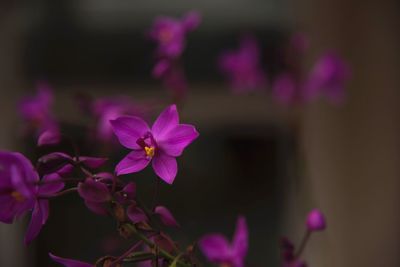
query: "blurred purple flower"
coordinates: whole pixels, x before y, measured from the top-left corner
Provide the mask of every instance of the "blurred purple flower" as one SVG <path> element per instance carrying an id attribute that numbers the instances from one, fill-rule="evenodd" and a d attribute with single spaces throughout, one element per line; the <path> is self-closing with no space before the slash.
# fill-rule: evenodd
<path id="1" fill-rule="evenodd" d="M 326 222 L 324 214 L 319 210 L 317 209 L 312 209 L 314 210 L 310 211 L 307 217 L 306 224 L 308 230 L 311 231 L 321 231 L 325 230 L 326 226 Z"/>
<path id="2" fill-rule="evenodd" d="M 51 130 L 53 134 L 59 130 L 58 126 L 51 112 L 51 108 L 53 101 L 53 94 L 48 84 L 43 82 L 37 84 L 38 91 L 36 95 L 23 98 L 19 104 L 18 108 L 21 115 L 25 122 L 33 129 L 37 131 L 38 135 L 42 134 L 44 131 Z"/>
<path id="3" fill-rule="evenodd" d="M 240 93 L 258 90 L 263 88 L 266 83 L 266 76 L 261 66 L 260 57 L 260 49 L 256 39 L 251 36 L 247 36 L 242 38 L 239 49 L 231 51 L 226 51 L 222 53 L 218 60 L 218 65 L 222 73 L 228 78 L 233 91 L 237 93 Z"/>
<path id="4" fill-rule="evenodd" d="M 303 34 L 297 33 L 290 40 L 288 48 L 284 57 L 285 61 L 285 69 L 277 75 L 272 85 L 272 89 L 274 96 L 280 104 L 289 105 L 295 105 L 308 103 L 321 96 L 326 97 L 332 104 L 342 104 L 345 97 L 345 84 L 350 77 L 350 70 L 346 63 L 337 54 L 330 52 L 324 53 L 316 62 L 309 74 L 305 74 L 302 63 L 305 51 L 308 49 L 309 44 L 308 40 Z"/>
<path id="5" fill-rule="evenodd" d="M 308 80 L 305 87 L 306 92 L 305 96 L 307 100 L 313 100 L 317 97 L 322 94 L 330 101 L 334 104 L 339 104 L 343 103 L 345 95 L 344 87 L 346 83 L 350 77 L 350 70 L 346 63 L 338 56 L 332 52 L 328 52 L 323 55 L 318 59 L 309 75 Z"/>
<path id="6" fill-rule="evenodd" d="M 186 34 L 191 31 L 198 27 L 201 21 L 200 15 L 196 12 L 192 11 L 184 16 L 181 20 L 176 19 L 168 17 L 157 17 L 149 33 L 149 37 L 157 43 L 157 51 L 156 53 L 158 57 L 177 58 L 181 55 L 185 47 L 186 39 Z"/>
<path id="7" fill-rule="evenodd" d="M 25 244 L 29 244 L 39 233 L 42 227 L 47 220 L 49 212 L 49 201 L 43 197 L 49 197 L 63 189 L 64 184 L 58 174 L 45 175 L 41 181 L 42 186 L 38 187 L 39 175 L 34 169 L 30 161 L 21 154 L 13 152 L 0 152 L 0 196 L 1 200 L 0 205 L 0 221 L 7 223 L 12 223 L 15 218 L 20 216 L 28 211 L 33 209 L 30 223 L 25 236 Z"/>
<path id="8" fill-rule="evenodd" d="M 57 263 L 61 264 L 66 267 L 92 267 L 95 265 L 87 263 L 71 259 L 62 258 L 54 255 L 51 253 L 49 253 L 49 255 L 53 261 L 57 262 Z"/>
<path id="9" fill-rule="evenodd" d="M 35 206 L 35 199 L 37 191 L 37 187 L 36 183 L 39 181 L 39 177 L 37 173 L 34 169 L 30 161 L 21 154 L 20 153 L 0 151 L 0 195 L 1 199 L 0 204 L 0 221 L 6 223 L 12 223 L 16 217 L 19 217 L 31 209 Z"/>
<path id="10" fill-rule="evenodd" d="M 96 131 L 96 135 L 99 140 L 105 142 L 109 142 L 113 140 L 113 132 L 111 127 L 110 120 L 113 120 L 123 115 L 143 116 L 146 112 L 144 108 L 122 97 L 115 97 L 113 98 L 101 98 L 97 99 L 92 103 L 91 108 L 91 113 L 95 116 L 97 120 Z"/>
<path id="11" fill-rule="evenodd" d="M 220 234 L 210 234 L 203 237 L 199 242 L 199 247 L 200 249 L 209 261 L 216 264 L 220 264 L 224 266 L 237 267 L 243 267 L 247 253 L 248 249 L 248 231 L 246 221 L 244 217 L 238 217 L 235 233 L 231 245 L 226 238 Z"/>
<path id="12" fill-rule="evenodd" d="M 127 116 L 111 121 L 114 132 L 122 145 L 133 150 L 124 159 L 120 161 L 116 168 L 117 175 L 133 173 L 143 170 L 152 160 L 152 166 L 156 174 L 163 180 L 169 184 L 172 184 L 177 174 L 177 163 L 175 158 L 181 155 L 183 151 L 190 143 L 196 139 L 199 135 L 194 126 L 186 124 L 180 124 L 176 105 L 171 105 L 161 113 L 154 123 L 151 129 L 146 122 L 140 118 Z"/>

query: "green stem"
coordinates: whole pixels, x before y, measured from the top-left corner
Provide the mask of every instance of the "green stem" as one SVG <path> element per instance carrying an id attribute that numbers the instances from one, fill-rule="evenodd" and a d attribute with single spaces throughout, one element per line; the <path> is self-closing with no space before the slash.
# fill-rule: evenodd
<path id="1" fill-rule="evenodd" d="M 128 226 L 136 236 L 138 238 L 148 245 L 150 248 L 154 248 L 158 246 L 144 235 L 138 231 L 137 230 L 135 226 L 131 224 L 127 224 L 127 228 Z M 176 257 L 175 257 L 166 251 L 158 247 L 158 251 L 159 255 L 166 259 L 167 259 L 172 262 L 174 261 Z M 177 266 L 186 267 L 191 267 L 191 265 L 183 262 L 182 261 L 178 261 L 177 264 Z"/>
<path id="2" fill-rule="evenodd" d="M 124 258 L 123 261 L 124 262 L 128 262 L 132 263 L 144 261 L 149 260 L 151 260 L 155 258 L 155 255 L 153 253 L 145 252 L 139 252 L 137 253 L 133 253 L 132 256 Z"/>

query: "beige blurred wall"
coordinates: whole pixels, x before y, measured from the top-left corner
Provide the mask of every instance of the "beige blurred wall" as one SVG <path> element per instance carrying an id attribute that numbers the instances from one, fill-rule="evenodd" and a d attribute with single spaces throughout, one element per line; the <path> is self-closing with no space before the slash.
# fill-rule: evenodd
<path id="1" fill-rule="evenodd" d="M 378 266 L 391 267 L 400 266 L 400 212 L 400 170 L 399 163 L 400 149 L 399 145 L 400 129 L 400 59 L 399 4 L 397 0 L 368 1 L 323 0 L 296 1 L 294 12 L 298 20 L 298 25 L 310 34 L 315 53 L 309 57 L 311 61 L 325 47 L 335 47 L 349 62 L 353 70 L 353 77 L 349 87 L 348 100 L 343 108 L 334 108 L 324 104 L 309 106 L 303 118 L 303 144 L 308 162 L 307 185 L 302 192 L 312 193 L 312 203 L 325 211 L 329 220 L 329 227 L 327 232 L 315 238 L 306 254 L 311 266 L 336 267 L 374 267 Z"/>
<path id="2" fill-rule="evenodd" d="M 2 10 L 0 21 L 0 113 L 1 119 L 0 142 L 0 149 L 15 150 L 18 145 L 15 137 L 17 125 L 17 113 L 11 111 L 15 110 L 15 105 L 23 79 L 20 66 L 21 46 L 22 30 L 24 26 L 24 10 L 9 8 L 6 10 Z M 0 266 L 9 267 L 15 267 L 30 266 L 27 262 L 27 251 L 22 242 L 25 229 L 25 222 L 20 221 L 12 225 L 0 224 Z"/>

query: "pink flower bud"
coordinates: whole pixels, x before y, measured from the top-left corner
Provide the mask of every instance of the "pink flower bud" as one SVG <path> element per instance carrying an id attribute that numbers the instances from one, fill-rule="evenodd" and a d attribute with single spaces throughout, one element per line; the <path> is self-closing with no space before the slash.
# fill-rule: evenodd
<path id="1" fill-rule="evenodd" d="M 314 210 L 310 211 L 307 217 L 307 219 L 306 224 L 309 231 L 321 231 L 325 229 L 326 228 L 326 224 L 325 217 L 322 212 L 317 209 L 312 209 Z"/>

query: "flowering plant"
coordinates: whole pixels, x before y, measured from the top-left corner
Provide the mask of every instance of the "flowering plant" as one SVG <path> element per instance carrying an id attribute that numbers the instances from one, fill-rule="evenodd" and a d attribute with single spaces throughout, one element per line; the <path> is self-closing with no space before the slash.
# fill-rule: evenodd
<path id="1" fill-rule="evenodd" d="M 25 236 L 25 244 L 29 245 L 38 235 L 48 221 L 51 200 L 74 192 L 81 198 L 88 210 L 100 216 L 107 216 L 116 221 L 118 234 L 131 242 L 130 248 L 120 255 L 115 256 L 105 255 L 90 263 L 59 257 L 49 252 L 50 259 L 66 267 L 83 267 L 92 266 L 115 267 L 136 265 L 145 266 L 163 266 L 177 267 L 201 266 L 198 250 L 208 262 L 225 267 L 241 267 L 248 266 L 246 261 L 251 233 L 244 216 L 238 216 L 235 232 L 231 241 L 221 234 L 213 233 L 205 235 L 187 247 L 180 246 L 164 228 L 178 228 L 180 225 L 170 209 L 155 202 L 149 207 L 136 195 L 139 189 L 134 180 L 123 176 L 139 172 L 151 164 L 157 179 L 156 186 L 160 181 L 172 186 L 177 176 L 179 158 L 187 147 L 200 137 L 196 127 L 190 124 L 181 123 L 177 106 L 173 104 L 166 107 L 150 126 L 147 121 L 145 109 L 124 98 L 103 98 L 92 101 L 87 109 L 97 123 L 95 130 L 96 142 L 113 142 L 130 150 L 116 165 L 105 171 L 101 169 L 108 161 L 106 157 L 81 155 L 76 144 L 61 133 L 61 127 L 51 112 L 53 97 L 50 87 L 45 83 L 40 83 L 37 95 L 22 99 L 18 109 L 30 132 L 35 134 L 38 146 L 46 146 L 47 152 L 33 162 L 21 153 L 10 151 L 0 151 L 0 221 L 9 224 L 28 213 L 31 217 Z M 156 43 L 156 61 L 153 71 L 154 77 L 163 79 L 166 86 L 175 90 L 175 101 L 187 87 L 179 60 L 185 48 L 187 33 L 194 30 L 200 23 L 200 15 L 192 11 L 180 20 L 163 17 L 156 20 L 148 36 Z M 322 92 L 337 102 L 342 98 L 342 85 L 348 74 L 346 67 L 336 56 L 330 54 L 321 58 L 315 65 L 308 78 L 299 80 L 291 79 L 299 74 L 295 71 L 285 70 L 274 82 L 273 88 L 278 99 L 288 102 L 305 101 Z M 266 85 L 267 79 L 260 63 L 260 49 L 254 37 L 248 36 L 242 40 L 239 51 L 228 51 L 222 54 L 218 61 L 222 72 L 227 76 L 235 93 L 247 92 Z M 286 267 L 307 266 L 301 255 L 311 234 L 326 228 L 325 216 L 316 209 L 308 213 L 304 238 L 298 249 L 286 238 L 282 240 L 281 266 Z M 64 141 L 69 142 L 74 153 L 58 149 L 56 145 Z M 299 52 L 304 50 L 304 45 L 296 38 Z"/>

